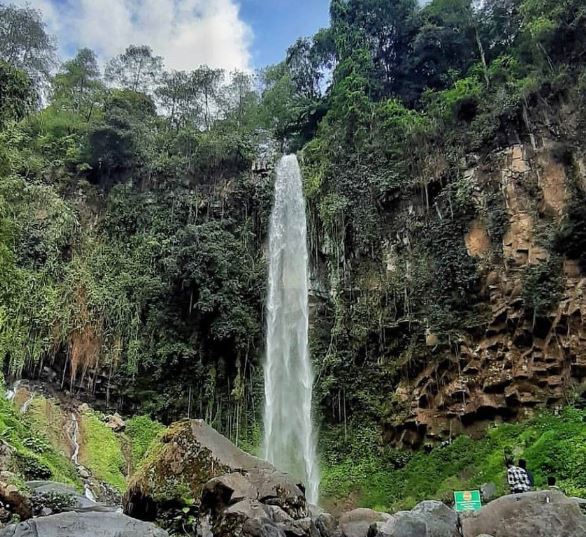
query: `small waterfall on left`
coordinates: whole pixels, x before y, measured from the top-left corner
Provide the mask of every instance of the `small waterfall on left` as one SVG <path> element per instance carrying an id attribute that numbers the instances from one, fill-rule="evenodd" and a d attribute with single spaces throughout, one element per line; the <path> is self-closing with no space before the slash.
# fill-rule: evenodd
<path id="1" fill-rule="evenodd" d="M 280 469 L 304 480 L 308 502 L 317 504 L 319 494 L 319 475 L 312 419 L 312 392 L 314 379 L 310 359 L 308 344 L 309 311 L 308 302 L 308 261 L 306 216 L 301 173 L 296 156 L 290 155 L 282 158 L 277 167 L 273 210 L 271 216 L 269 235 L 269 275 L 267 305 L 267 332 L 265 369 L 264 449 L 265 458 Z"/>

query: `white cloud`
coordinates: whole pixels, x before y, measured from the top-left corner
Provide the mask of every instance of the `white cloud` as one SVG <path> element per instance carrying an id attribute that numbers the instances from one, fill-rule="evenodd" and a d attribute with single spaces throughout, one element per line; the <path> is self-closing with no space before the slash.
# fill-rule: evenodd
<path id="1" fill-rule="evenodd" d="M 57 35 L 63 56 L 67 56 L 78 47 L 91 47 L 103 61 L 123 51 L 130 44 L 151 46 L 155 53 L 164 57 L 166 68 L 190 70 L 202 64 L 229 69 L 250 69 L 252 30 L 241 20 L 237 0 L 60 0 L 17 0 L 20 5 L 29 4 L 42 11 L 51 32 Z"/>

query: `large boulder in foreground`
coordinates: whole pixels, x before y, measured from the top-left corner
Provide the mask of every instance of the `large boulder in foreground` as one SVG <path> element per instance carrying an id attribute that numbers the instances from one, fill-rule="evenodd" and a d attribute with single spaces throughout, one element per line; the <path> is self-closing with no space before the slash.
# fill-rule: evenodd
<path id="1" fill-rule="evenodd" d="M 548 490 L 504 496 L 493 501 L 485 506 L 479 511 L 461 517 L 461 521 L 464 537 L 478 537 L 484 533 L 496 537 L 586 537 L 586 516 L 581 512 L 578 501 L 567 497 L 562 492 L 554 490 Z"/>
<path id="2" fill-rule="evenodd" d="M 370 527 L 377 524 L 384 523 L 392 519 L 391 515 L 364 508 L 359 508 L 342 514 L 339 520 L 339 529 L 343 537 L 367 537 Z"/>
<path id="3" fill-rule="evenodd" d="M 136 520 L 119 513 L 106 513 L 90 512 L 84 513 L 68 512 L 50 516 L 32 519 L 0 530 L 0 537 L 106 537 L 168 537 L 167 533 L 152 524 Z"/>
<path id="4" fill-rule="evenodd" d="M 244 452 L 202 420 L 186 420 L 171 425 L 148 454 L 146 460 L 130 481 L 128 490 L 123 500 L 125 513 L 143 520 L 154 520 L 159 512 L 173 506 L 181 506 L 188 497 L 197 502 L 204 498 L 204 507 L 214 515 L 221 510 L 242 500 L 254 500 L 269 505 L 277 505 L 295 517 L 304 517 L 307 508 L 303 491 L 288 475 L 277 471 L 270 463 Z"/>
<path id="5" fill-rule="evenodd" d="M 377 522 L 370 527 L 368 537 L 460 537 L 458 514 L 440 501 L 424 501 L 417 505 L 413 510 L 396 513 L 383 522 Z"/>

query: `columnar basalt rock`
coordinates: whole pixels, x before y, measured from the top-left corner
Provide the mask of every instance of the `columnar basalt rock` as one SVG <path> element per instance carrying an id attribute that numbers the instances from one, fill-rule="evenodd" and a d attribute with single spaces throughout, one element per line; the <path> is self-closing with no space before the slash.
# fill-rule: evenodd
<path id="1" fill-rule="evenodd" d="M 561 299 L 552 310 L 536 319 L 527 311 L 524 301 L 524 276 L 529 268 L 547 262 L 551 254 L 539 238 L 545 220 L 559 222 L 567 205 L 570 179 L 563 165 L 557 162 L 551 150 L 552 144 L 545 141 L 537 151 L 528 146 L 516 145 L 490 157 L 488 162 L 467 172 L 468 179 L 480 188 L 474 188 L 477 205 L 483 206 L 483 185 L 497 183 L 504 196 L 508 221 L 501 244 L 496 244 L 487 233 L 486 223 L 477 219 L 471 223 L 464 238 L 468 254 L 476 259 L 482 272 L 483 291 L 490 312 L 483 333 L 467 333 L 463 330 L 461 339 L 450 350 L 438 344 L 439 337 L 435 334 L 429 347 L 434 358 L 414 378 L 402 380 L 393 397 L 405 411 L 392 417 L 386 428 L 385 440 L 396 444 L 415 447 L 426 441 L 440 440 L 471 429 L 480 429 L 497 419 L 521 418 L 530 415 L 535 407 L 561 405 L 572 387 L 581 383 L 586 376 L 586 278 L 576 260 L 563 259 Z"/>

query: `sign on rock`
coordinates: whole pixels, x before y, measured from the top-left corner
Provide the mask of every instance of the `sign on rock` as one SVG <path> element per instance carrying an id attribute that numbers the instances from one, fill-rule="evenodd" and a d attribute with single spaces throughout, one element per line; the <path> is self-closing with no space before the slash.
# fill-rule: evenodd
<path id="1" fill-rule="evenodd" d="M 481 502 L 481 496 L 479 490 L 475 490 L 471 491 L 454 491 L 455 509 L 457 512 L 470 511 L 474 511 L 478 510 L 482 507 Z"/>

